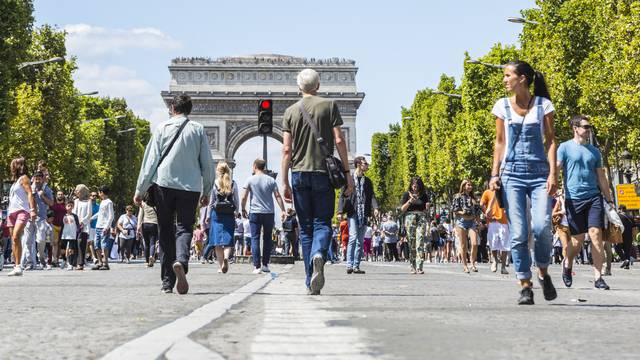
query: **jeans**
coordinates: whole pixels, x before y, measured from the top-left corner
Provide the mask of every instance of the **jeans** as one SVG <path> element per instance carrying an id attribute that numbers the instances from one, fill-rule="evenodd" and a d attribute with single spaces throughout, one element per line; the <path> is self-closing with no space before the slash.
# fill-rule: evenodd
<path id="1" fill-rule="evenodd" d="M 366 229 L 367 226 L 365 222 L 358 227 L 357 218 L 353 217 L 348 217 L 349 225 L 349 240 L 347 246 L 347 268 L 359 268 L 359 267 L 363 252 L 363 242 Z"/>
<path id="2" fill-rule="evenodd" d="M 163 288 L 172 288 L 175 286 L 176 278 L 173 268 L 173 264 L 177 261 L 181 263 L 186 274 L 188 271 L 188 265 L 193 228 L 196 220 L 196 209 L 200 195 L 200 193 L 157 186 L 156 190 L 159 243 L 162 250 L 161 263 L 161 278 Z"/>
<path id="3" fill-rule="evenodd" d="M 251 247 L 253 264 L 256 269 L 261 267 L 261 265 L 268 266 L 272 249 L 272 233 L 274 226 L 274 219 L 275 215 L 272 213 L 262 214 L 264 213 L 250 213 L 249 217 L 251 233 Z M 260 237 L 261 231 L 262 229 L 263 249 L 263 254 L 261 258 L 260 245 Z"/>
<path id="4" fill-rule="evenodd" d="M 331 221 L 334 212 L 335 202 L 335 191 L 331 185 L 327 174 L 315 172 L 292 172 L 292 187 L 295 207 L 300 228 L 300 238 L 306 275 L 306 286 L 309 287 L 313 270 L 312 261 L 313 256 L 319 254 L 326 259 L 326 255 L 332 234 Z"/>
<path id="5" fill-rule="evenodd" d="M 547 193 L 546 184 L 548 176 L 548 164 L 519 164 L 509 164 L 502 178 L 502 183 L 504 188 L 503 197 L 508 218 L 511 241 L 511 252 L 517 278 L 521 280 L 532 278 L 531 267 L 531 256 L 528 245 L 529 232 L 531 229 L 534 239 L 534 254 L 536 266 L 543 269 L 547 268 L 550 262 L 550 254 L 552 250 L 551 199 Z M 530 199 L 531 211 L 530 217 L 528 216 L 527 199 Z"/>
<path id="6" fill-rule="evenodd" d="M 21 260 L 21 265 L 23 269 L 29 268 L 35 268 L 37 263 L 36 257 L 37 253 L 36 240 L 36 234 L 38 230 L 38 221 L 42 220 L 37 220 L 33 221 L 29 220 L 25 225 L 21 240 L 23 250 Z"/>
<path id="7" fill-rule="evenodd" d="M 142 233 L 144 244 L 145 261 L 148 263 L 151 256 L 155 258 L 156 246 L 158 239 L 158 225 L 153 223 L 142 223 Z"/>

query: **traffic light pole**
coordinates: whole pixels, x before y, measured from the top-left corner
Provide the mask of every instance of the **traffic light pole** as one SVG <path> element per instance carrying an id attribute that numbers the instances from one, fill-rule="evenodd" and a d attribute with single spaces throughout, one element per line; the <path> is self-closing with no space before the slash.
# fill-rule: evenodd
<path id="1" fill-rule="evenodd" d="M 267 135 L 265 134 L 263 134 L 263 158 L 265 162 L 265 169 L 268 169 L 267 152 Z"/>

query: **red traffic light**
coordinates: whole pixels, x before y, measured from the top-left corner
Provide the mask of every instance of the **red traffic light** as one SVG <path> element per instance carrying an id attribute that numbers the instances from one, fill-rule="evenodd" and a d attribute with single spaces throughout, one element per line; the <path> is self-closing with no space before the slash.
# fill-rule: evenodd
<path id="1" fill-rule="evenodd" d="M 267 110 L 271 109 L 272 105 L 272 104 L 271 100 L 261 100 L 260 103 L 260 108 L 263 110 Z"/>

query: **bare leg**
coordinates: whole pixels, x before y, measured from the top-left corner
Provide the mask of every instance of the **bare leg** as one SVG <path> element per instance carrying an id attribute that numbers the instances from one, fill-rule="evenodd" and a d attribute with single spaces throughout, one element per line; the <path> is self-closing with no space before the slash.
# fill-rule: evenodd
<path id="1" fill-rule="evenodd" d="M 15 261 L 15 267 L 19 267 L 22 255 L 22 245 L 21 240 L 26 223 L 17 223 L 13 228 L 9 228 L 12 235 L 12 253 L 14 257 Z"/>
<path id="2" fill-rule="evenodd" d="M 477 256 L 478 248 L 477 240 L 478 238 L 476 230 L 472 229 L 471 229 L 467 232 L 469 232 L 470 241 L 471 245 L 471 258 L 470 258 L 474 271 L 477 270 L 476 264 L 477 260 Z"/>
<path id="3" fill-rule="evenodd" d="M 601 228 L 592 227 L 588 229 L 589 233 L 589 236 L 591 240 L 592 250 L 592 254 L 594 273 L 594 277 L 596 280 L 600 278 L 602 274 L 602 267 L 604 260 L 604 252 L 602 235 Z"/>
<path id="4" fill-rule="evenodd" d="M 461 260 L 463 264 L 463 270 L 464 272 L 468 272 L 467 250 L 467 243 L 468 231 L 463 229 L 459 227 L 456 227 L 456 232 L 457 232 L 460 245 L 460 249 L 458 253 Z"/>

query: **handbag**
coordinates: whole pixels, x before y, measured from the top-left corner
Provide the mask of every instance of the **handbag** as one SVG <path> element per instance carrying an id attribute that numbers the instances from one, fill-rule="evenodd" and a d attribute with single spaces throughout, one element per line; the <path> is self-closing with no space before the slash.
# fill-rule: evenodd
<path id="1" fill-rule="evenodd" d="M 324 138 L 319 133 L 318 129 L 311 119 L 310 115 L 304 107 L 303 102 L 300 100 L 299 106 L 303 116 L 304 121 L 309 125 L 325 157 L 325 168 L 330 179 L 330 182 L 334 189 L 338 189 L 344 187 L 347 183 L 347 179 L 345 173 L 350 172 L 344 170 L 342 162 L 332 154 Z"/>
<path id="2" fill-rule="evenodd" d="M 499 206 L 501 209 L 505 209 L 504 198 L 504 191 L 501 179 L 505 169 L 504 165 L 500 170 L 500 172 L 498 176 L 497 189 L 494 190 L 494 196 L 495 196 Z M 520 137 L 524 124 L 526 117 L 531 109 L 530 105 L 536 97 L 532 96 L 528 105 L 527 110 L 523 117 L 522 121 L 520 125 L 519 130 L 511 147 L 510 152 L 505 158 L 505 162 L 511 153 L 511 152 L 515 151 L 515 147 Z M 504 98 L 505 102 L 505 108 L 507 112 L 508 116 L 507 122 L 512 118 L 508 109 L 510 107 L 508 98 Z"/>
<path id="3" fill-rule="evenodd" d="M 143 201 L 148 205 L 152 207 L 157 206 L 157 198 L 156 198 L 158 190 L 157 185 L 153 182 L 143 195 Z M 180 127 L 165 151 L 162 155 L 157 164 L 151 177 L 153 178 L 158 168 L 170 151 L 186 125 L 189 120 L 188 117 L 181 125 Z"/>
<path id="4" fill-rule="evenodd" d="M 220 194 L 217 190 L 217 186 L 213 185 L 216 190 L 216 201 L 214 209 L 217 214 L 234 214 L 236 210 L 236 207 L 231 198 L 229 198 L 233 196 L 233 193 L 226 195 Z"/>

